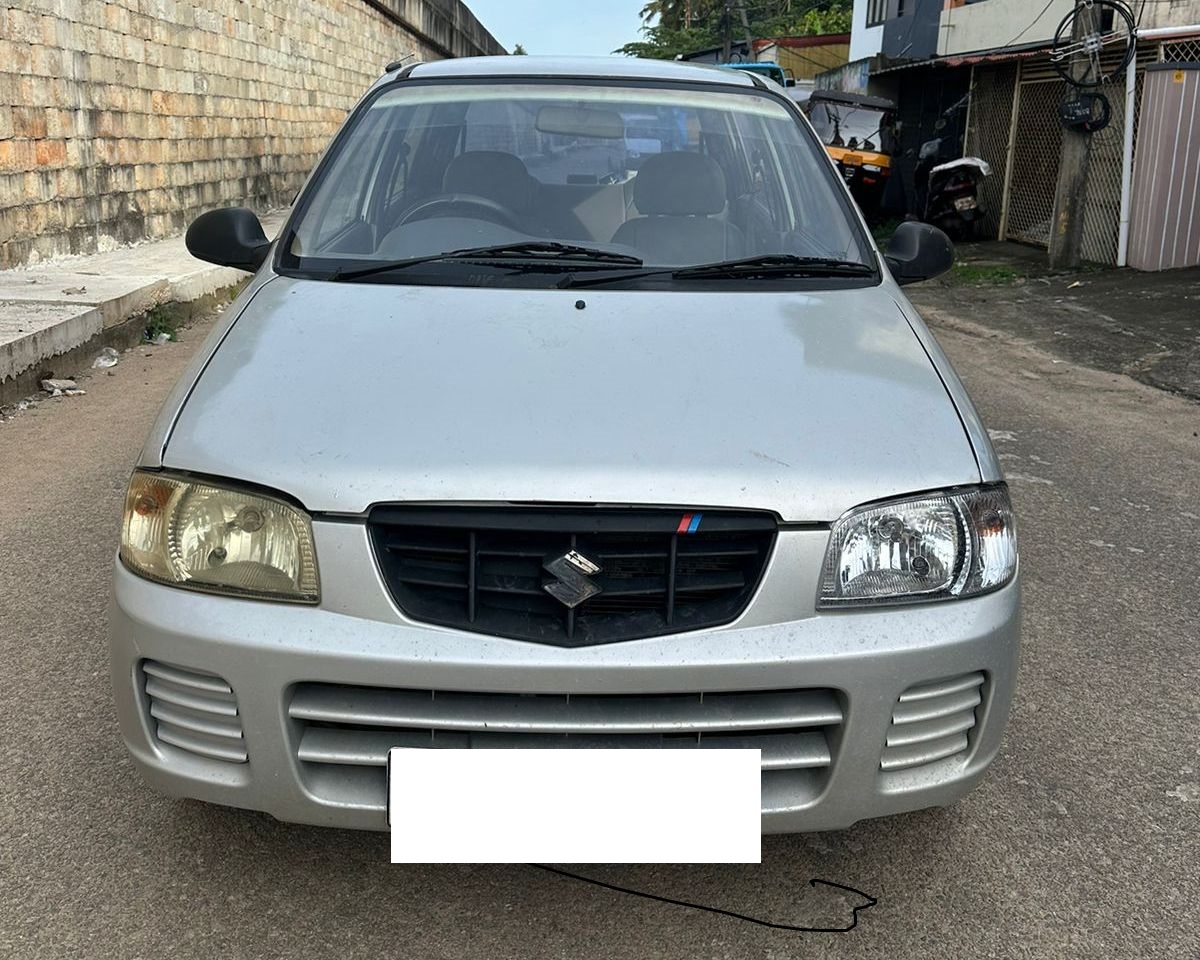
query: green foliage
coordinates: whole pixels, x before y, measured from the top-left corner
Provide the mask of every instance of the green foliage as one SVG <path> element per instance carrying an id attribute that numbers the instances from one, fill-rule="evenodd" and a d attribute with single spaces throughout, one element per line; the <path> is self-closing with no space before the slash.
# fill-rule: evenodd
<path id="1" fill-rule="evenodd" d="M 145 313 L 146 324 L 144 338 L 152 343 L 161 334 L 167 334 L 168 338 L 173 341 L 178 340 L 178 319 L 167 306 L 155 306 Z"/>
<path id="2" fill-rule="evenodd" d="M 511 54 L 517 56 L 522 56 L 527 55 L 527 51 L 522 44 L 518 43 L 515 46 Z"/>
<path id="3" fill-rule="evenodd" d="M 943 282 L 953 285 L 1004 285 L 1017 283 L 1023 279 L 1023 274 L 1015 267 L 1007 265 L 969 262 L 960 259 L 955 264 L 954 269 L 943 278 Z"/>
<path id="4" fill-rule="evenodd" d="M 643 24 L 640 29 L 643 39 L 626 44 L 614 52 L 630 56 L 658 59 L 675 59 L 678 55 L 721 45 L 727 31 L 735 43 L 744 41 L 746 31 L 741 21 L 737 0 L 727 9 L 725 0 L 649 0 L 642 11 Z M 851 0 L 744 0 L 751 36 L 756 38 L 790 36 L 802 36 L 849 32 L 851 20 Z"/>
<path id="5" fill-rule="evenodd" d="M 891 218 L 876 222 L 871 227 L 872 233 L 877 244 L 881 249 L 885 247 L 899 225 L 902 221 L 896 218 Z"/>

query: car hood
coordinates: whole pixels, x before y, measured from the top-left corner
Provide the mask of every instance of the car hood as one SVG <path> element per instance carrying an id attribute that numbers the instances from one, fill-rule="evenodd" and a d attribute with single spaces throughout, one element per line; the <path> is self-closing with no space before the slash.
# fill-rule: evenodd
<path id="1" fill-rule="evenodd" d="M 163 466 L 261 484 L 288 493 L 312 511 L 357 513 L 387 501 L 458 501 L 572 502 L 770 509 L 788 521 L 830 521 L 858 503 L 981 479 L 960 416 L 933 364 L 888 287 L 824 292 L 557 291 L 337 283 L 279 278 L 262 286 L 230 329 L 188 395 L 163 452 Z"/>

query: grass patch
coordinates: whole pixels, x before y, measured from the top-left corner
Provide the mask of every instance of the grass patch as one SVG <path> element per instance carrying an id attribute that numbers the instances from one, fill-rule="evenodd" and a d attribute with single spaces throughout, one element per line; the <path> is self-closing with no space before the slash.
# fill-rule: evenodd
<path id="1" fill-rule="evenodd" d="M 950 283 L 975 286 L 982 285 L 1006 285 L 1015 283 L 1024 278 L 1024 273 L 1010 266 L 981 264 L 958 260 L 951 272 L 946 275 L 945 280 Z"/>
<path id="2" fill-rule="evenodd" d="M 881 249 L 885 247 L 899 225 L 904 221 L 894 218 L 877 222 L 871 225 L 871 231 L 876 243 Z"/>
<path id="3" fill-rule="evenodd" d="M 157 306 L 150 309 L 145 315 L 146 323 L 144 336 L 147 341 L 156 341 L 162 334 L 166 334 L 169 340 L 174 341 L 178 339 L 178 319 L 172 311 L 162 306 Z"/>

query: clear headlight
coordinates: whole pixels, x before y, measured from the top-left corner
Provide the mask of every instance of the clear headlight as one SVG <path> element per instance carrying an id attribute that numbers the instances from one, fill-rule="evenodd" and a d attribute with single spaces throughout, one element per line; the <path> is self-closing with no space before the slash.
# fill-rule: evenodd
<path id="1" fill-rule="evenodd" d="M 1007 490 L 1003 485 L 922 496 L 856 508 L 841 518 L 833 527 L 824 566 L 818 607 L 831 607 L 965 597 L 995 590 L 1011 581 L 1018 561 L 1014 522 Z"/>
<path id="2" fill-rule="evenodd" d="M 244 597 L 308 603 L 319 602 L 319 584 L 310 519 L 304 512 L 277 498 L 226 487 L 149 472 L 135 471 L 128 486 L 119 556 L 132 571 L 152 580 L 189 588 Z"/>

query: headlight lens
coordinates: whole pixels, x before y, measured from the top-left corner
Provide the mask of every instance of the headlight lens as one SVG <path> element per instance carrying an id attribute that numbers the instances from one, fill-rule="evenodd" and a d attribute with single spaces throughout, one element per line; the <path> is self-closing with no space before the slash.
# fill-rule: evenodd
<path id="1" fill-rule="evenodd" d="M 310 519 L 301 511 L 278 498 L 155 473 L 136 471 L 130 482 L 125 505 L 120 552 L 121 558 L 133 572 L 163 583 L 244 597 L 310 603 L 319 602 L 319 583 Z"/>
<path id="2" fill-rule="evenodd" d="M 1018 555 L 1012 511 L 1006 487 L 994 486 L 967 491 L 928 495 L 854 509 L 834 524 L 825 561 L 818 607 L 832 607 L 972 596 L 1007 585 L 1015 573 Z"/>

